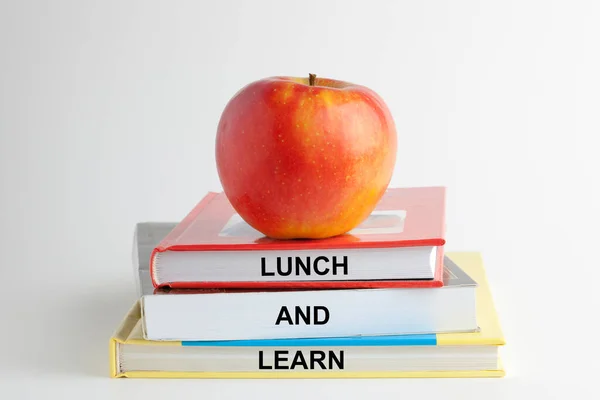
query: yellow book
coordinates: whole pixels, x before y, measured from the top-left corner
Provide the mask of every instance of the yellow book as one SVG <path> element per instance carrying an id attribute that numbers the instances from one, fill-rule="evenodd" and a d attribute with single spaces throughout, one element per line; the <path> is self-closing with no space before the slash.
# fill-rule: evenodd
<path id="1" fill-rule="evenodd" d="M 477 321 L 480 329 L 476 332 L 375 337 L 362 337 L 306 339 L 245 340 L 235 341 L 189 342 L 145 341 L 142 334 L 141 313 L 139 302 L 135 303 L 111 338 L 109 348 L 111 377 L 150 378 L 349 378 L 502 377 L 505 373 L 499 357 L 499 349 L 505 343 L 480 254 L 476 253 L 446 253 L 449 257 L 478 284 L 476 291 Z"/>

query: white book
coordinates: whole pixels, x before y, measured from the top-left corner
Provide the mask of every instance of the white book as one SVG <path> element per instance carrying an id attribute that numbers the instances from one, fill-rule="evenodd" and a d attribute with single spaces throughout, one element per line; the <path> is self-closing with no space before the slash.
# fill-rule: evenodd
<path id="1" fill-rule="evenodd" d="M 143 338 L 160 341 L 185 341 L 339 337 L 360 335 L 367 336 L 460 332 L 476 331 L 477 327 L 475 300 L 476 283 L 453 262 L 445 258 L 444 286 L 440 288 L 335 289 L 329 290 L 281 290 L 275 291 L 245 290 L 161 290 L 141 298 Z"/>

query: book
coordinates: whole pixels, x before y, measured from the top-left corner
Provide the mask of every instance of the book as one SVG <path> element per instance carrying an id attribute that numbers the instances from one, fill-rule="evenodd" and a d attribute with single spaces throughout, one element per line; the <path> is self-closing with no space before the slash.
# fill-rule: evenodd
<path id="1" fill-rule="evenodd" d="M 157 289 L 153 295 L 145 295 L 141 297 L 142 325 L 144 338 L 150 340 L 176 341 L 187 340 L 225 340 L 340 337 L 364 335 L 372 336 L 475 331 L 477 327 L 475 304 L 475 292 L 477 284 L 450 259 L 446 256 L 443 287 L 437 288 L 328 289 L 237 289 Z"/>
<path id="2" fill-rule="evenodd" d="M 177 222 L 171 222 L 148 221 L 135 223 L 132 251 L 132 264 L 137 295 L 140 297 L 145 294 L 150 294 L 154 293 L 155 288 L 152 282 L 149 269 L 151 254 L 154 249 L 165 236 L 177 226 Z M 443 283 L 443 278 L 433 281 L 422 280 L 418 281 L 403 280 L 395 282 L 391 282 L 391 287 L 440 287 Z M 386 287 L 385 282 L 374 282 L 375 287 Z M 369 286 L 369 281 L 358 287 Z M 440 256 L 444 255 L 441 252 Z"/>
<path id="3" fill-rule="evenodd" d="M 416 377 L 501 377 L 506 374 L 501 362 L 500 351 L 505 342 L 480 253 L 447 253 L 447 256 L 477 282 L 476 297 L 477 319 L 480 328 L 477 332 L 389 336 L 369 336 L 311 339 L 288 339 L 224 341 L 179 341 L 169 342 L 144 340 L 142 332 L 141 309 L 139 299 L 134 305 L 115 331 L 109 342 L 110 377 L 149 378 L 389 378 Z"/>
<path id="4" fill-rule="evenodd" d="M 371 288 L 394 287 L 442 287 L 443 256 L 445 240 L 445 187 L 416 187 L 411 188 L 392 188 L 387 190 L 371 215 L 361 224 L 347 234 L 316 240 L 277 240 L 266 237 L 249 226 L 234 210 L 224 193 L 209 192 L 193 209 L 152 251 L 150 259 L 150 275 L 154 287 L 193 288 Z"/>

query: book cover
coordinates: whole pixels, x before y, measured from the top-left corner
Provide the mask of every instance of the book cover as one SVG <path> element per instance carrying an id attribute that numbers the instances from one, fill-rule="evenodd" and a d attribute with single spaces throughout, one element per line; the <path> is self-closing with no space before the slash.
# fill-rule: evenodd
<path id="1" fill-rule="evenodd" d="M 498 354 L 494 367 L 478 370 L 448 369 L 397 370 L 385 369 L 365 371 L 356 370 L 358 364 L 350 365 L 348 369 L 304 368 L 302 364 L 296 369 L 271 369 L 264 352 L 263 369 L 260 363 L 261 351 L 283 349 L 319 349 L 323 352 L 345 349 L 351 354 L 354 347 L 365 347 L 374 346 L 389 349 L 405 346 L 421 349 L 433 346 L 440 348 L 457 349 L 469 347 L 486 348 L 496 352 L 505 342 L 480 254 L 476 253 L 448 253 L 447 255 L 479 284 L 476 290 L 477 306 L 477 319 L 481 330 L 470 333 L 413 335 L 378 337 L 363 336 L 359 337 L 314 339 L 288 339 L 233 341 L 171 342 L 153 342 L 144 340 L 142 336 L 140 307 L 138 301 L 126 316 L 109 341 L 110 377 L 151 378 L 289 378 L 365 378 L 494 377 L 502 377 L 506 374 Z M 166 357 L 168 353 L 187 354 L 186 359 L 210 349 L 219 352 L 218 348 L 224 348 L 224 354 L 235 354 L 236 348 L 245 348 L 244 354 L 253 354 L 253 359 L 257 367 L 252 370 L 223 372 L 209 369 L 195 370 L 178 367 L 149 370 L 129 370 L 124 366 L 120 352 L 123 345 L 163 347 L 165 351 L 158 351 Z M 283 359 L 280 352 L 279 360 Z"/>
<path id="2" fill-rule="evenodd" d="M 212 283 L 159 282 L 155 273 L 156 260 L 159 253 L 174 251 L 200 252 L 205 251 L 235 251 L 304 250 L 390 248 L 428 246 L 438 246 L 436 271 L 433 279 L 420 281 L 410 280 L 393 282 L 380 280 L 370 282 L 367 287 L 438 287 L 442 285 L 442 269 L 443 249 L 445 242 L 445 199 L 446 191 L 444 187 L 416 187 L 412 188 L 392 188 L 387 190 L 374 211 L 365 221 L 347 234 L 325 239 L 313 240 L 277 240 L 266 237 L 245 223 L 232 207 L 224 193 L 208 193 L 173 230 L 156 245 L 150 256 L 150 275 L 154 286 L 159 287 L 167 284 L 174 287 L 209 287 Z M 319 282 L 319 287 L 357 287 L 366 283 L 362 278 L 359 282 Z M 289 282 L 289 287 L 315 287 L 315 282 Z M 270 286 L 267 282 L 249 282 L 261 286 Z M 276 283 L 280 288 L 286 284 Z"/>

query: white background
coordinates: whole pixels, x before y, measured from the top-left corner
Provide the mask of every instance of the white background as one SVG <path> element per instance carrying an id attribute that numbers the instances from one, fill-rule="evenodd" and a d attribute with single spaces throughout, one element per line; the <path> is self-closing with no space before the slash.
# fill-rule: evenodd
<path id="1" fill-rule="evenodd" d="M 0 390 L 5 398 L 35 398 L 53 393 L 63 398 L 123 399 L 141 395 L 146 399 L 187 396 L 246 398 L 398 398 L 417 395 L 433 399 L 567 398 L 596 392 L 597 360 L 598 258 L 600 193 L 598 189 L 600 118 L 600 2 L 590 1 L 208 1 L 15 1 L 0 1 L 0 280 Z M 214 161 L 215 128 L 225 103 L 242 85 L 270 75 L 306 76 L 308 72 L 367 85 L 382 95 L 394 115 L 399 135 L 398 161 L 391 186 L 446 185 L 449 189 L 447 224 L 448 250 L 482 251 L 508 345 L 503 351 L 508 377 L 494 380 L 223 381 L 108 380 L 108 337 L 136 297 L 130 260 L 133 225 L 142 220 L 179 221 L 208 190 L 221 190 Z"/>

